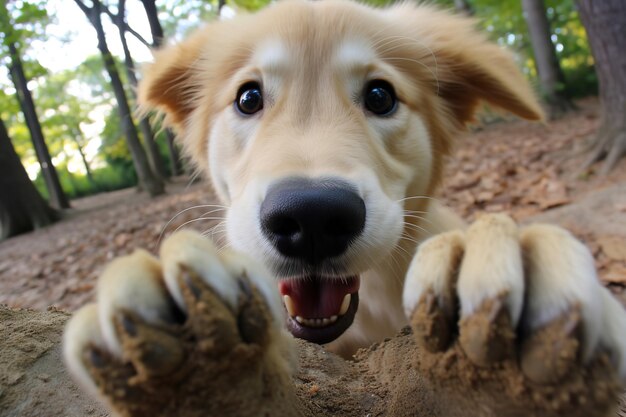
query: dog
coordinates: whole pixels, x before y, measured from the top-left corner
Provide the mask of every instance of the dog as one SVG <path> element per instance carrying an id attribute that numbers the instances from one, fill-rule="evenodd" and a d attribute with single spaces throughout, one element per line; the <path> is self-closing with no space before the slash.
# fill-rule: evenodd
<path id="1" fill-rule="evenodd" d="M 173 235 L 163 243 L 159 260 L 141 251 L 113 262 L 98 280 L 97 302 L 76 313 L 64 334 L 65 361 L 80 383 L 98 395 L 99 389 L 83 359 L 87 346 L 97 346 L 116 358 L 124 358 L 117 316 L 126 310 L 150 324 L 176 322 L 176 310 L 188 312 L 180 282 L 182 271 L 192 269 L 230 307 L 235 309 L 243 291 L 239 276 L 262 294 L 276 324 L 272 342 L 283 361 L 290 362 L 291 336 L 321 344 L 344 357 L 394 334 L 409 322 L 407 318 L 422 305 L 441 315 L 445 327 L 463 323 L 488 306 L 509 317 L 512 328 L 530 334 L 577 308 L 583 323 L 582 356 L 586 361 L 602 349 L 610 352 L 618 375 L 626 378 L 626 312 L 598 281 L 590 252 L 567 231 L 551 225 L 517 226 L 507 215 L 487 214 L 470 226 L 431 197 L 442 180 L 444 160 L 483 102 L 531 121 L 544 118 L 533 91 L 516 66 L 513 57 L 475 30 L 473 21 L 430 6 L 403 3 L 383 10 L 341 0 L 308 1 L 282 1 L 254 14 L 212 23 L 181 42 L 157 51 L 140 84 L 139 95 L 144 111 L 158 109 L 178 132 L 186 154 L 209 179 L 220 201 L 226 206 L 227 247 L 219 250 L 208 239 L 187 230 Z M 479 364 L 486 360 L 474 337 L 460 337 L 470 359 Z M 449 332 L 434 334 L 426 328 L 416 336 L 433 349 L 446 342 Z"/>

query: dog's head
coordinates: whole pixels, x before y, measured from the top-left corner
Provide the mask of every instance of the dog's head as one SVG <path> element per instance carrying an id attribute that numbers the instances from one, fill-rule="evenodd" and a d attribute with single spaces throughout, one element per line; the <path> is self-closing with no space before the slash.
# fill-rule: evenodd
<path id="1" fill-rule="evenodd" d="M 211 24 L 180 44 L 156 52 L 155 64 L 149 68 L 140 87 L 140 99 L 147 108 L 158 107 L 178 130 L 187 154 L 208 174 L 220 199 L 228 206 L 227 233 L 231 247 L 262 260 L 276 275 L 290 316 L 289 329 L 297 336 L 323 344 L 337 338 L 350 325 L 357 308 L 359 275 L 390 255 L 405 233 L 412 235 L 413 212 L 425 210 L 429 200 L 420 197 L 429 195 L 439 180 L 443 157 L 449 152 L 452 139 L 472 118 L 481 100 L 529 119 L 540 119 L 541 109 L 510 56 L 474 31 L 472 22 L 432 8 L 403 5 L 381 11 L 348 2 L 328 0 L 320 2 L 284 1 L 257 14 Z"/>

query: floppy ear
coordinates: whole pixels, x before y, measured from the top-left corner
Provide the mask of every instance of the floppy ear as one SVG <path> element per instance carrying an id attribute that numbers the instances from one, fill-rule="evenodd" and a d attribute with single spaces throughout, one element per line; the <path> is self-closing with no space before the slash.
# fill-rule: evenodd
<path id="1" fill-rule="evenodd" d="M 428 64 L 433 70 L 439 96 L 443 98 L 458 121 L 464 124 L 472 120 L 478 104 L 481 100 L 529 120 L 543 120 L 543 111 L 531 87 L 518 68 L 511 54 L 487 39 L 482 33 L 475 29 L 476 22 L 469 18 L 459 16 L 428 6 L 414 6 L 407 3 L 390 9 L 422 48 L 428 49 Z"/>
<path id="2" fill-rule="evenodd" d="M 194 65 L 201 55 L 203 46 L 202 37 L 196 34 L 181 43 L 163 48 L 154 52 L 154 63 L 144 66 L 143 77 L 138 87 L 138 99 L 140 107 L 140 111 L 145 112 L 155 109 L 161 111 L 165 114 L 167 123 L 177 126 L 181 125 L 184 120 L 194 108 Z"/>

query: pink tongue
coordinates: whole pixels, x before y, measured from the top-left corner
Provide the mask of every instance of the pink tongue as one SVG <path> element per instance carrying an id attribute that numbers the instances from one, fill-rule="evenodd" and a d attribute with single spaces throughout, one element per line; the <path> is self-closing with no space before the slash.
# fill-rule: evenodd
<path id="1" fill-rule="evenodd" d="M 358 275 L 353 277 L 343 278 L 329 278 L 311 277 L 283 280 L 279 281 L 279 289 L 281 294 L 290 296 L 293 302 L 295 309 L 295 315 L 305 318 L 327 318 L 338 314 L 340 310 L 342 302 L 346 294 L 350 294 L 358 292 L 360 280 Z"/>

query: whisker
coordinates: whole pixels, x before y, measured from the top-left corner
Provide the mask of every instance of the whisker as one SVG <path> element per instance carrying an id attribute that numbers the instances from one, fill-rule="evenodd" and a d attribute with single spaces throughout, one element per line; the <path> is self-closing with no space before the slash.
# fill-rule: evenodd
<path id="1" fill-rule="evenodd" d="M 174 233 L 181 229 L 183 227 L 191 223 L 204 220 L 224 220 L 224 218 L 222 217 L 201 217 L 199 218 L 193 219 L 186 222 L 182 224 L 175 229 Z"/>
<path id="2" fill-rule="evenodd" d="M 421 244 L 423 242 L 418 240 L 417 240 L 404 233 L 403 233 L 400 238 L 401 240 L 403 239 L 411 242 L 417 245 Z M 402 248 L 409 256 L 411 256 L 406 249 Z"/>
<path id="3" fill-rule="evenodd" d="M 160 233 L 156 243 L 154 249 L 159 245 L 164 234 L 168 226 L 179 216 L 187 211 L 199 208 L 217 207 L 220 208 L 213 211 L 225 210 L 229 207 L 219 205 L 209 204 L 204 205 L 198 205 L 187 208 L 180 211 L 171 218 L 163 227 Z"/>
<path id="4" fill-rule="evenodd" d="M 420 216 L 416 216 L 407 214 L 403 217 L 414 218 L 423 222 L 430 224 L 431 226 L 435 226 L 435 223 L 432 221 L 426 218 Z M 406 221 L 405 223 L 407 223 Z"/>
<path id="5" fill-rule="evenodd" d="M 412 228 L 412 230 L 416 231 L 421 232 L 427 235 L 433 235 L 428 230 L 422 227 L 410 223 L 406 223 L 406 222 L 404 223 L 405 227 Z"/>
<path id="6" fill-rule="evenodd" d="M 410 200 L 417 199 L 424 199 L 440 202 L 437 198 L 429 196 L 409 196 L 399 200 L 396 200 L 398 203 Z"/>
<path id="7" fill-rule="evenodd" d="M 185 191 L 187 191 L 196 180 L 201 174 L 201 173 L 200 169 L 196 168 L 195 168 L 190 176 L 189 180 L 185 188 Z"/>

